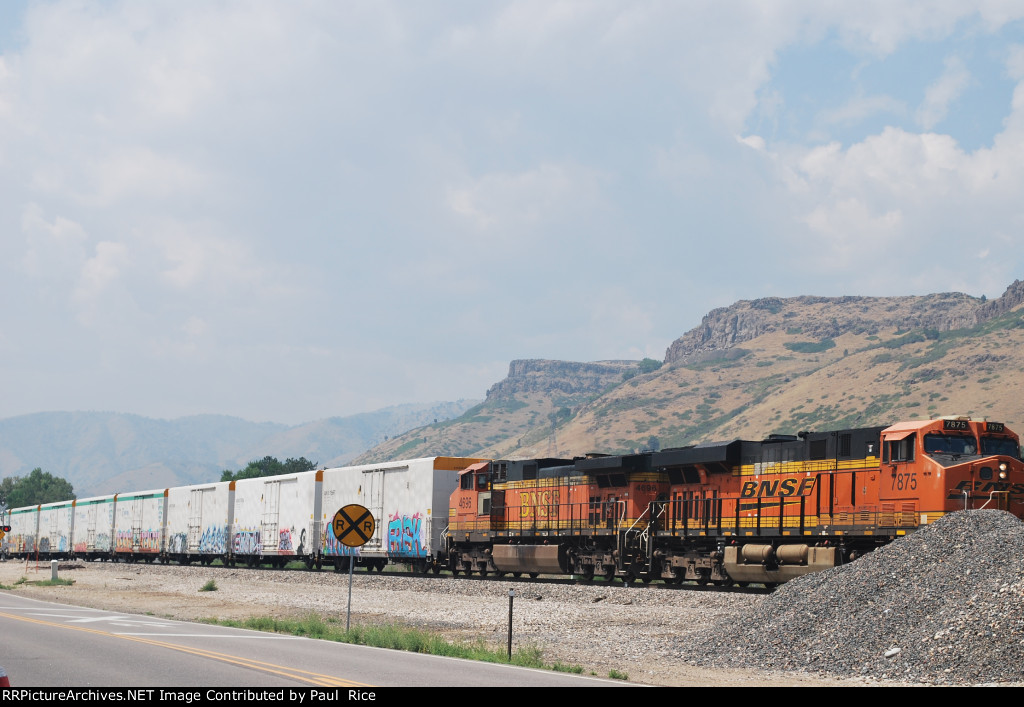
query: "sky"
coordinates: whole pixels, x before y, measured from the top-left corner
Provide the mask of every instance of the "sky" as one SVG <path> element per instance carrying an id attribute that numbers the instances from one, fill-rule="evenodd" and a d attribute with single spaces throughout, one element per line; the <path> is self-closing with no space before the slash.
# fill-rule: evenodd
<path id="1" fill-rule="evenodd" d="M 59 410 L 114 411 L 168 419 L 205 412 L 292 424 L 405 403 L 482 397 L 517 358 L 592 360 L 656 358 L 714 307 L 767 296 L 916 295 L 952 291 L 997 298 L 1024 270 L 1024 3 L 998 1 L 643 1 L 397 2 L 161 0 L 119 2 L 5 0 L 0 6 L 0 417 Z"/>

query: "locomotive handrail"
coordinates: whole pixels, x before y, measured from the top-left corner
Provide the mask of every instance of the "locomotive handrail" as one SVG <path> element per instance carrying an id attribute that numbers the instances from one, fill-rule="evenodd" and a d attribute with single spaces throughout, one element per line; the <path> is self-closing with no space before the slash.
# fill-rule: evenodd
<path id="1" fill-rule="evenodd" d="M 977 510 L 982 510 L 986 508 L 988 504 L 992 502 L 994 495 L 999 494 L 1005 494 L 1009 497 L 1009 491 L 1004 491 L 994 490 L 990 492 L 988 500 Z"/>

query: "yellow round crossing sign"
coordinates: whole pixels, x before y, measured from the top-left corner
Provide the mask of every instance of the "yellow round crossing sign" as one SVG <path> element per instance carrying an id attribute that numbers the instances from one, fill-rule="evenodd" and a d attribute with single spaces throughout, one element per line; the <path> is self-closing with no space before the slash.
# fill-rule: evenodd
<path id="1" fill-rule="evenodd" d="M 335 537 L 343 544 L 349 547 L 360 547 L 370 540 L 375 530 L 375 521 L 370 511 L 359 504 L 349 504 L 336 512 L 332 521 L 332 527 Z"/>

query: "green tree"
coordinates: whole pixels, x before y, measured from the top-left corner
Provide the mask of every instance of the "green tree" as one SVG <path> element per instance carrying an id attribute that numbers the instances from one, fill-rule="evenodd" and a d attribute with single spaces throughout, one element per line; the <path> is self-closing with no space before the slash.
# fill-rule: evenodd
<path id="1" fill-rule="evenodd" d="M 229 470 L 224 470 L 221 477 L 221 481 L 232 481 L 251 478 L 282 475 L 302 472 L 317 469 L 318 462 L 311 462 L 304 457 L 298 459 L 290 458 L 283 463 L 271 456 L 266 456 L 262 459 L 250 461 L 246 467 L 236 472 Z"/>
<path id="2" fill-rule="evenodd" d="M 0 484 L 0 502 L 6 503 L 10 508 L 14 508 L 76 499 L 72 484 L 62 478 L 54 476 L 37 467 L 27 477 L 7 477 Z"/>

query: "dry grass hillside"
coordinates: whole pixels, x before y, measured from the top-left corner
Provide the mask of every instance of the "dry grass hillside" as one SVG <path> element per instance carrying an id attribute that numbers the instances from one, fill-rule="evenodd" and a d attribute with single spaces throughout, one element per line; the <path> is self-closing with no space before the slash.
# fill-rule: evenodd
<path id="1" fill-rule="evenodd" d="M 917 297 L 774 298 L 741 302 L 709 313 L 699 325 L 672 344 L 664 361 L 580 363 L 541 361 L 513 361 L 508 378 L 492 387 L 485 402 L 455 420 L 414 430 L 366 453 L 358 460 L 364 462 L 438 454 L 496 457 L 573 456 L 595 451 L 617 453 L 736 438 L 758 439 L 770 433 L 885 424 L 900 420 L 959 414 L 999 420 L 1024 433 L 1024 282 L 1016 281 L 999 300 L 988 301 L 955 292 Z"/>

